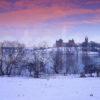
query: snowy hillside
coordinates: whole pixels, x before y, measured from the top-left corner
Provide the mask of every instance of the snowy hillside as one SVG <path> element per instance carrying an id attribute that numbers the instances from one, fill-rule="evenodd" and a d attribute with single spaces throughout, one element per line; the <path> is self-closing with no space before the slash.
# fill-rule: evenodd
<path id="1" fill-rule="evenodd" d="M 98 78 L 73 78 L 61 76 L 62 77 L 55 77 L 48 79 L 44 79 L 22 78 L 13 78 L 1 77 L 0 80 L 0 100 L 100 100 L 100 79 Z"/>

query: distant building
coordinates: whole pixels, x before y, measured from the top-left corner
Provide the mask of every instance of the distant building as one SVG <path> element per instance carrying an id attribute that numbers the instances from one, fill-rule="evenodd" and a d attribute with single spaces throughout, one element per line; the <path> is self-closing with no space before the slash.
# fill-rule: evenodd
<path id="1" fill-rule="evenodd" d="M 64 40 L 60 39 L 56 41 L 56 47 L 72 47 L 76 46 L 75 41 L 74 43 L 74 39 L 67 41 L 69 42 L 64 42 L 62 41 Z"/>
<path id="2" fill-rule="evenodd" d="M 85 40 L 82 44 L 82 50 L 85 51 L 89 51 L 90 50 L 90 46 L 88 38 L 89 37 L 85 37 Z"/>
<path id="3" fill-rule="evenodd" d="M 85 37 L 85 41 L 81 44 L 83 52 L 84 51 L 89 51 L 96 52 L 100 52 L 100 44 L 93 41 L 90 41 L 90 43 L 88 37 Z"/>
<path id="4" fill-rule="evenodd" d="M 74 41 L 74 39 L 70 40 L 69 40 L 67 44 L 66 42 L 66 47 L 75 47 L 76 45 Z"/>
<path id="5" fill-rule="evenodd" d="M 63 41 L 64 40 L 60 39 L 56 41 L 56 47 L 63 47 Z"/>

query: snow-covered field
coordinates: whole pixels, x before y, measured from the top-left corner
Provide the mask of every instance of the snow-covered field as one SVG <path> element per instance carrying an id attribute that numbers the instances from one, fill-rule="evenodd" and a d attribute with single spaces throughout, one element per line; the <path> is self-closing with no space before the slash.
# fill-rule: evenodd
<path id="1" fill-rule="evenodd" d="M 1 77 L 0 80 L 0 100 L 100 100 L 100 78 L 75 78 L 63 77 L 59 77 L 47 79 L 42 79 L 24 78 L 20 78 L 14 77 L 16 78 L 5 77 Z"/>

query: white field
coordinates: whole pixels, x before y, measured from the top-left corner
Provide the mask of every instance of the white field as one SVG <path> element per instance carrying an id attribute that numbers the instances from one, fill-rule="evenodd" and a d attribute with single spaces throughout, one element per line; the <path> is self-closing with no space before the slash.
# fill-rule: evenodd
<path id="1" fill-rule="evenodd" d="M 47 79 L 42 79 L 26 78 L 22 78 L 14 77 L 16 78 L 5 77 L 1 77 L 0 80 L 0 100 L 100 100 L 100 78 L 77 78 L 59 77 Z"/>

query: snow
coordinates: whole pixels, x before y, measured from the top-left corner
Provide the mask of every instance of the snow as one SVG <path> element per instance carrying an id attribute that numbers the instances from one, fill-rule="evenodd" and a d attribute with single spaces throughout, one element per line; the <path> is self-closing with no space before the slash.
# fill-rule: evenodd
<path id="1" fill-rule="evenodd" d="M 53 77 L 49 79 L 44 79 L 22 78 L 16 78 L 18 77 L 12 78 L 7 77 L 1 78 L 0 79 L 0 100 L 100 100 L 100 79 L 98 78 L 76 78 L 66 77 L 62 76 L 64 77 Z"/>

